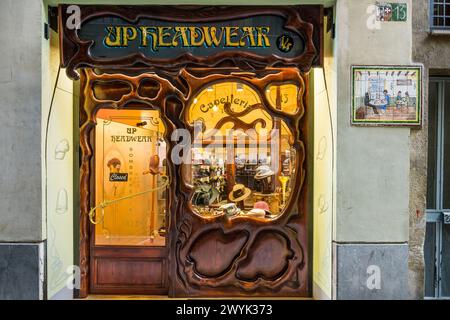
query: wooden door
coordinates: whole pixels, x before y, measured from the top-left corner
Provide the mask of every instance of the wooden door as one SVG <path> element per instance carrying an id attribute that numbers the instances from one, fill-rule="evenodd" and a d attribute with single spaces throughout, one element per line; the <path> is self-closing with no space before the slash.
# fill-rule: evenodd
<path id="1" fill-rule="evenodd" d="M 102 108 L 96 112 L 95 118 L 93 164 L 94 172 L 93 179 L 94 202 L 98 207 L 91 219 L 90 263 L 91 267 L 90 293 L 117 294 L 167 294 L 167 257 L 166 234 L 167 193 L 164 188 L 166 169 L 165 164 L 166 146 L 164 138 L 164 126 L 157 110 L 131 109 L 121 110 Z"/>

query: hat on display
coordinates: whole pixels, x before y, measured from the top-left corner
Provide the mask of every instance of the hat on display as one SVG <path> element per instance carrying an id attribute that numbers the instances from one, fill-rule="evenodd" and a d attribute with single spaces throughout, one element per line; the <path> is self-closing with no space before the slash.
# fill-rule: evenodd
<path id="1" fill-rule="evenodd" d="M 266 215 L 266 211 L 262 209 L 253 209 L 249 211 L 248 215 L 255 217 L 264 218 Z"/>
<path id="2" fill-rule="evenodd" d="M 243 185 L 244 184 L 235 184 L 233 188 L 229 195 L 230 200 L 234 202 L 238 202 L 242 201 L 246 199 L 250 196 L 251 192 L 251 190 Z"/>
<path id="3" fill-rule="evenodd" d="M 254 209 L 259 209 L 267 211 L 270 211 L 270 208 L 267 202 L 263 201 L 259 201 L 254 204 Z"/>
<path id="4" fill-rule="evenodd" d="M 255 179 L 260 180 L 269 177 L 273 176 L 275 174 L 274 172 L 269 166 L 265 165 L 261 165 L 256 169 L 256 173 L 254 177 Z"/>
<path id="5" fill-rule="evenodd" d="M 229 203 L 221 206 L 219 208 L 220 211 L 224 211 L 224 213 L 228 216 L 232 216 L 240 213 L 240 209 L 237 207 L 235 203 Z"/>

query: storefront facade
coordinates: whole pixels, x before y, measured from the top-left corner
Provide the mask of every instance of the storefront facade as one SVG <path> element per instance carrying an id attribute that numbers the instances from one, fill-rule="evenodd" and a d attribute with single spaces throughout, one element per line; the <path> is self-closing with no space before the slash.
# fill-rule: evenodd
<path id="1" fill-rule="evenodd" d="M 394 20 L 381 16 L 375 1 L 294 1 L 272 6 L 261 2 L 238 6 L 196 1 L 194 6 L 184 6 L 176 1 L 165 7 L 150 1 L 36 1 L 24 11 L 22 1 L 8 2 L 9 10 L 23 11 L 35 18 L 28 32 L 36 36 L 13 44 L 29 64 L 23 65 L 6 53 L 14 66 L 1 76 L 9 90 L 19 97 L 7 106 L 28 105 L 40 115 L 16 112 L 17 119 L 42 119 L 31 131 L 40 132 L 40 137 L 31 136 L 25 150 L 41 153 L 42 176 L 21 171 L 13 178 L 40 185 L 40 197 L 34 197 L 27 203 L 14 198 L 16 187 L 2 190 L 8 197 L 4 231 L 0 233 L 3 253 L 24 258 L 23 250 L 29 250 L 25 264 L 29 290 L 4 290 L 3 297 L 25 297 L 57 299 L 103 294 L 148 294 L 175 297 L 291 297 L 325 299 L 403 299 L 423 297 L 424 274 L 423 249 L 425 212 L 427 112 L 427 69 L 413 59 L 413 1 L 402 1 Z M 38 84 L 15 78 L 25 70 L 30 79 L 39 79 Z M 29 211 L 29 206 L 43 208 L 39 213 Z M 44 33 L 36 20 L 45 24 Z"/>
<path id="2" fill-rule="evenodd" d="M 219 10 L 213 7 L 81 7 L 81 28 L 73 31 L 67 27 L 69 6 L 60 6 L 58 11 L 63 65 L 69 76 L 80 78 L 81 122 L 80 225 L 81 297 L 91 293 L 168 294 L 172 296 L 234 296 L 257 295 L 310 296 L 308 220 L 305 181 L 307 133 L 305 121 L 308 104 L 308 80 L 305 72 L 321 62 L 323 7 L 223 7 Z M 189 133 L 193 150 L 176 151 L 183 142 L 183 132 Z"/>

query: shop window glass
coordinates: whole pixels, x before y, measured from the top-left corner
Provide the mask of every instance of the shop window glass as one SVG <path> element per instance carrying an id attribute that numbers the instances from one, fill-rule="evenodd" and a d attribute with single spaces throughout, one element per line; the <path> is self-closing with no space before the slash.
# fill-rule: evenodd
<path id="1" fill-rule="evenodd" d="M 297 85 L 291 84 L 286 84 L 282 85 L 271 85 L 267 87 L 266 94 L 268 99 L 270 103 L 273 107 L 289 114 L 294 114 L 298 112 L 298 100 L 301 95 L 299 95 L 299 89 Z"/>
<path id="2" fill-rule="evenodd" d="M 160 118 L 159 112 L 154 110 L 125 110 L 101 109 L 96 115 L 95 157 L 96 205 L 108 201 L 118 201 L 97 210 L 95 218 L 98 223 L 95 228 L 95 245 L 165 246 L 166 224 L 166 189 L 161 187 L 165 184 L 166 166 L 166 143 L 164 139 L 165 128 Z"/>
<path id="3" fill-rule="evenodd" d="M 193 191 L 191 202 L 194 212 L 206 218 L 224 215 L 231 217 L 249 217 L 257 219 L 272 219 L 278 217 L 289 202 L 290 193 L 296 174 L 296 151 L 292 146 L 294 138 L 291 131 L 284 121 L 269 114 L 256 91 L 246 84 L 235 82 L 224 82 L 210 85 L 199 93 L 191 103 L 188 114 L 188 122 L 195 128 L 189 176 Z M 296 101 L 297 90 L 287 86 L 284 92 L 289 93 L 287 101 Z M 293 112 L 298 107 L 285 104 Z M 280 93 L 275 87 L 272 91 Z"/>

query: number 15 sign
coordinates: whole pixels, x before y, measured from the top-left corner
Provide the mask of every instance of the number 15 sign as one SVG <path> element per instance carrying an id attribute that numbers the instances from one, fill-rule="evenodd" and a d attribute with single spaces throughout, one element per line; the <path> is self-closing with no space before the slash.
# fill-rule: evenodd
<path id="1" fill-rule="evenodd" d="M 396 22 L 407 22 L 407 3 L 376 3 L 377 9 L 377 21 Z"/>

